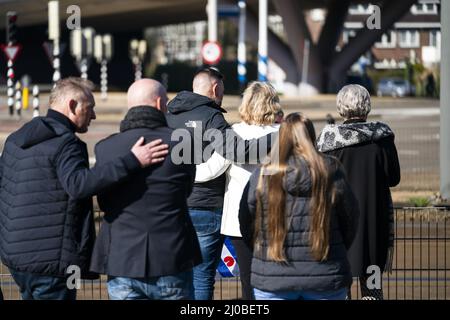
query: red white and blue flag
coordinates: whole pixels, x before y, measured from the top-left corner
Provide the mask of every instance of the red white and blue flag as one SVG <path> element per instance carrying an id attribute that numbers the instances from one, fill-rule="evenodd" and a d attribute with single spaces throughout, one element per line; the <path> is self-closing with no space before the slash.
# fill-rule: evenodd
<path id="1" fill-rule="evenodd" d="M 239 269 L 236 258 L 236 253 L 234 248 L 229 237 L 225 237 L 224 244 L 222 249 L 221 258 L 217 270 L 222 277 L 232 277 L 239 276 Z"/>

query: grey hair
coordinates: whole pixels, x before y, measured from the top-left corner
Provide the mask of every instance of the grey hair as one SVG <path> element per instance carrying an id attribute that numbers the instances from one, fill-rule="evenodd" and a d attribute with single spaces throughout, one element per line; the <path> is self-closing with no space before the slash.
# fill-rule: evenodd
<path id="1" fill-rule="evenodd" d="M 69 77 L 62 79 L 58 80 L 53 88 L 50 93 L 49 102 L 50 106 L 53 106 L 57 101 L 61 99 L 67 95 L 71 95 L 74 99 L 78 99 L 91 95 L 93 90 L 95 89 L 95 85 L 91 81 L 77 77 Z"/>
<path id="2" fill-rule="evenodd" d="M 360 85 L 354 84 L 344 86 L 338 93 L 337 96 L 337 110 L 340 116 L 345 119 L 357 118 L 366 119 L 368 114 L 371 110 L 371 106 L 370 95 L 366 88 Z"/>

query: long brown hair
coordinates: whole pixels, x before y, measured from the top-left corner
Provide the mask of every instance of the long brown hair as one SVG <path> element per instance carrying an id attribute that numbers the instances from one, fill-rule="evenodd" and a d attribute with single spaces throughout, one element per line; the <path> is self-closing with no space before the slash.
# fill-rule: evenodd
<path id="1" fill-rule="evenodd" d="M 270 162 L 263 165 L 260 175 L 256 193 L 257 204 L 256 209 L 255 232 L 254 236 L 256 251 L 260 248 L 263 208 L 265 204 L 263 200 L 263 193 L 267 194 L 267 218 L 266 233 L 269 242 L 267 252 L 268 258 L 278 262 L 287 262 L 284 250 L 284 243 L 288 230 L 286 209 L 286 192 L 282 186 L 288 165 L 288 161 L 291 156 L 296 156 L 304 159 L 309 167 L 312 184 L 312 190 L 310 204 L 310 246 L 313 257 L 320 262 L 327 258 L 329 249 L 329 236 L 330 212 L 334 196 L 331 177 L 323 157 L 316 149 L 316 137 L 314 127 L 311 121 L 300 113 L 290 113 L 280 127 L 278 138 L 273 147 L 269 158 Z"/>

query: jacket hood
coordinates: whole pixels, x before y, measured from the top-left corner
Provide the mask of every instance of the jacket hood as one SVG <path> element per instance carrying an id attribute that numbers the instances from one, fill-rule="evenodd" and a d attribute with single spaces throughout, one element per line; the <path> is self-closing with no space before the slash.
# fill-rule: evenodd
<path id="1" fill-rule="evenodd" d="M 181 91 L 175 98 L 170 101 L 168 105 L 168 109 L 169 113 L 175 114 L 184 112 L 192 110 L 200 106 L 209 106 L 218 110 L 226 114 L 226 110 L 217 105 L 213 100 L 205 96 L 201 95 L 188 91 Z"/>
<path id="2" fill-rule="evenodd" d="M 24 125 L 17 133 L 13 141 L 19 148 L 25 149 L 33 146 L 40 143 L 51 139 L 55 137 L 63 135 L 65 133 L 70 132 L 67 128 L 60 124 L 56 121 L 52 119 L 40 117 L 37 117 L 32 120 Z"/>

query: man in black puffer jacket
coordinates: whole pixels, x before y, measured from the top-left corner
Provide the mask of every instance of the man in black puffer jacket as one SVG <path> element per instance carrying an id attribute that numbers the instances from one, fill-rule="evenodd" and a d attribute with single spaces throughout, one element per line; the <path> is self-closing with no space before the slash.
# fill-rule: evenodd
<path id="1" fill-rule="evenodd" d="M 94 99 L 91 91 L 93 87 L 92 83 L 79 78 L 67 78 L 57 82 L 50 95 L 50 108 L 46 117 L 37 117 L 9 136 L 6 141 L 1 158 L 0 187 L 0 252 L 2 261 L 9 269 L 14 279 L 19 286 L 23 299 L 76 299 L 76 291 L 68 286 L 67 280 L 70 272 L 81 275 L 81 278 L 92 277 L 88 270 L 95 237 L 93 214 L 92 196 L 103 189 L 125 179 L 130 175 L 151 164 L 162 161 L 161 157 L 167 153 L 167 145 L 156 146 L 160 141 L 143 145 L 143 139 L 139 140 L 127 154 L 113 158 L 107 163 L 90 169 L 86 145 L 74 134 L 87 132 L 90 121 L 96 118 L 94 108 Z"/>

